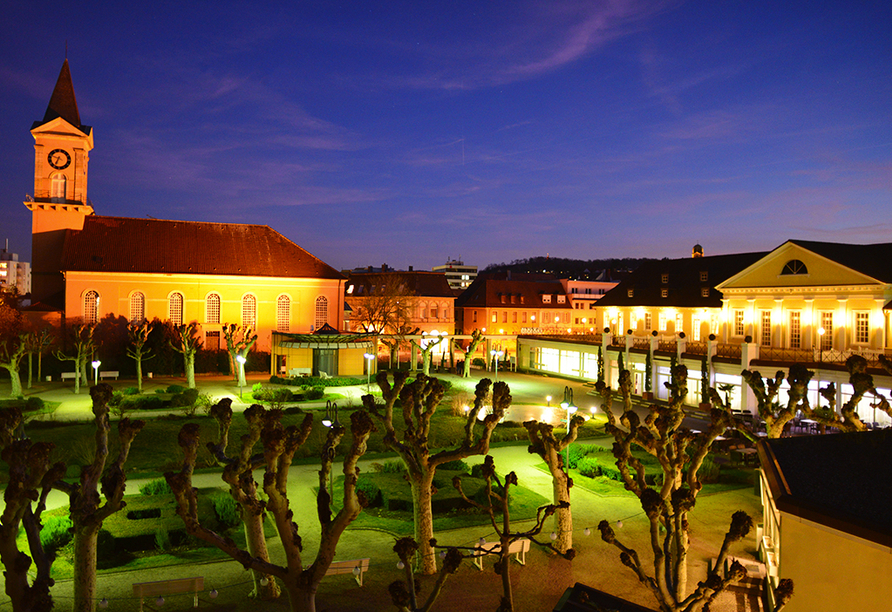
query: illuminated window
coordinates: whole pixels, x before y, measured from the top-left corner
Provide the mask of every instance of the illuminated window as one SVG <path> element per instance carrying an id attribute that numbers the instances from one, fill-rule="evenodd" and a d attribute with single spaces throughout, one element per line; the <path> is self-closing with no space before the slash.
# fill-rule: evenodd
<path id="1" fill-rule="evenodd" d="M 215 351 L 220 349 L 220 331 L 207 331 L 205 339 L 205 349 L 211 351 Z"/>
<path id="2" fill-rule="evenodd" d="M 220 324 L 220 311 L 221 299 L 219 294 L 213 293 L 207 296 L 206 303 L 206 321 L 210 324 Z"/>
<path id="3" fill-rule="evenodd" d="M 526 313 L 525 311 L 521 313 L 522 323 L 527 323 L 527 311 Z"/>
<path id="4" fill-rule="evenodd" d="M 804 275 L 809 273 L 806 266 L 801 260 L 789 260 L 784 266 L 781 272 L 781 275 Z"/>
<path id="5" fill-rule="evenodd" d="M 668 289 L 664 288 L 662 289 L 661 290 L 661 297 L 663 298 L 667 298 L 669 293 Z"/>
<path id="6" fill-rule="evenodd" d="M 771 346 L 771 310 L 763 310 L 761 313 L 761 337 L 760 346 Z"/>
<path id="7" fill-rule="evenodd" d="M 869 313 L 864 311 L 855 313 L 855 342 L 861 344 L 867 344 L 869 341 Z"/>
<path id="8" fill-rule="evenodd" d="M 801 344 L 801 315 L 799 311 L 790 311 L 790 348 L 800 348 Z"/>
<path id="9" fill-rule="evenodd" d="M 833 312 L 821 312 L 821 327 L 825 330 L 820 342 L 821 343 L 820 350 L 831 350 L 833 345 Z"/>
<path id="10" fill-rule="evenodd" d="M 545 303 L 551 303 L 551 295 L 549 294 L 543 294 L 542 297 L 542 302 Z"/>
<path id="11" fill-rule="evenodd" d="M 67 193 L 67 179 L 65 175 L 58 172 L 51 177 L 51 198 L 56 199 L 66 199 Z"/>
<path id="12" fill-rule="evenodd" d="M 242 300 L 242 325 L 246 327 L 256 327 L 256 297 L 251 294 L 246 294 Z"/>
<path id="13" fill-rule="evenodd" d="M 140 323 L 145 320 L 145 297 L 143 293 L 137 291 L 132 294 L 130 298 L 130 322 L 135 323 Z"/>
<path id="14" fill-rule="evenodd" d="M 734 311 L 734 336 L 744 336 L 745 332 L 744 317 L 744 312 L 741 308 Z"/>
<path id="15" fill-rule="evenodd" d="M 675 328 L 675 332 L 678 333 L 682 332 L 684 329 L 684 320 L 683 315 L 679 313 L 676 315 Z"/>
<path id="16" fill-rule="evenodd" d="M 94 324 L 98 322 L 99 301 L 100 297 L 97 291 L 91 290 L 84 294 L 83 314 L 84 322 L 88 324 Z"/>
<path id="17" fill-rule="evenodd" d="M 669 275 L 668 273 L 664 273 L 661 277 L 661 281 L 663 284 L 667 284 L 669 281 Z"/>
<path id="18" fill-rule="evenodd" d="M 318 296 L 315 302 L 315 329 L 318 329 L 325 325 L 328 321 L 328 299 L 324 296 Z"/>
<path id="19" fill-rule="evenodd" d="M 702 287 L 701 290 L 701 297 L 708 298 L 710 294 L 710 290 L 709 287 Z"/>
<path id="20" fill-rule="evenodd" d="M 645 331 L 651 331 L 652 329 L 652 314 L 650 313 L 645 313 L 644 326 L 645 324 Z"/>
<path id="21" fill-rule="evenodd" d="M 707 282 L 708 280 L 708 272 L 706 271 L 701 271 L 700 274 L 700 281 L 703 282 Z"/>
<path id="22" fill-rule="evenodd" d="M 182 294 L 178 292 L 174 292 L 169 297 L 169 319 L 173 325 L 183 325 L 183 309 L 184 299 Z"/>
<path id="23" fill-rule="evenodd" d="M 277 331 L 284 332 L 288 332 L 290 329 L 290 298 L 286 295 L 280 295 L 277 300 Z"/>
<path id="24" fill-rule="evenodd" d="M 557 303 L 562 304 L 566 302 L 566 296 L 564 295 L 559 295 L 561 294 L 557 295 Z"/>
<path id="25" fill-rule="evenodd" d="M 627 295 L 629 298 L 633 298 L 634 296 L 634 289 L 628 289 L 627 291 Z"/>
<path id="26" fill-rule="evenodd" d="M 507 323 L 508 317 L 508 312 L 506 311 L 502 313 L 502 321 L 503 323 Z"/>
<path id="27" fill-rule="evenodd" d="M 700 318 L 693 318 L 692 323 L 692 329 L 693 341 L 697 342 L 701 341 L 701 329 L 702 323 Z"/>
<path id="28" fill-rule="evenodd" d="M 663 311 L 658 314 L 658 329 L 662 332 L 666 331 L 667 319 L 666 315 Z"/>
<path id="29" fill-rule="evenodd" d="M 498 313 L 495 311 L 494 310 L 491 316 L 491 322 L 493 323 L 497 323 L 498 321 Z"/>

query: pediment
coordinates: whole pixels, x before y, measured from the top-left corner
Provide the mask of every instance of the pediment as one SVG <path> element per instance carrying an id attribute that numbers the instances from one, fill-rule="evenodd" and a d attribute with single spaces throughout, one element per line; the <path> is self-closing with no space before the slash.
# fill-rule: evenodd
<path id="1" fill-rule="evenodd" d="M 792 242 L 786 242 L 756 262 L 717 286 L 718 291 L 737 288 L 811 287 L 865 285 L 886 285 L 881 281 Z"/>
<path id="2" fill-rule="evenodd" d="M 51 121 L 34 126 L 31 130 L 32 135 L 36 138 L 40 135 L 45 135 L 59 137 L 69 137 L 89 140 L 92 144 L 92 129 L 86 126 L 84 126 L 87 131 L 86 133 L 80 129 L 74 126 L 66 120 L 59 116 Z"/>

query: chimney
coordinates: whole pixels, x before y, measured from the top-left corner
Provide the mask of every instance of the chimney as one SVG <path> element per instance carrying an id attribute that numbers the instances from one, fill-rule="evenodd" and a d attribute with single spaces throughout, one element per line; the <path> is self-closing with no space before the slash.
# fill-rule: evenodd
<path id="1" fill-rule="evenodd" d="M 409 266 L 408 267 L 408 271 L 411 272 L 414 270 L 413 266 L 411 265 Z"/>
<path id="2" fill-rule="evenodd" d="M 385 263 L 383 263 L 381 267 L 381 271 L 384 272 L 386 272 L 388 268 L 387 264 Z"/>

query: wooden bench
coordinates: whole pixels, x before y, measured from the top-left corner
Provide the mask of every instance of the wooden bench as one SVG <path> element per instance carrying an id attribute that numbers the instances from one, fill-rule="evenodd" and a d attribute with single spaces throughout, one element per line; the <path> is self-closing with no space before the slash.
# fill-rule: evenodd
<path id="1" fill-rule="evenodd" d="M 333 561 L 326 572 L 326 576 L 332 575 L 349 574 L 353 574 L 354 578 L 359 586 L 363 586 L 363 575 L 369 569 L 370 558 L 342 561 Z"/>
<path id="2" fill-rule="evenodd" d="M 143 599 L 147 597 L 154 598 L 161 596 L 185 593 L 194 593 L 193 603 L 193 607 L 198 607 L 199 600 L 198 595 L 204 588 L 204 577 L 186 578 L 139 583 L 132 584 L 134 596 L 140 598 L 140 611 L 143 611 Z M 154 609 L 151 605 L 147 605 L 148 608 Z"/>
<path id="3" fill-rule="evenodd" d="M 483 557 L 487 555 L 499 555 L 501 551 L 501 542 L 485 542 L 475 544 L 474 551 L 474 563 L 482 572 L 483 568 Z M 514 554 L 516 561 L 522 565 L 525 565 L 525 555 L 530 549 L 530 539 L 523 538 L 513 542 L 509 545 L 508 554 Z"/>
<path id="4" fill-rule="evenodd" d="M 312 376 L 312 368 L 291 368 L 289 371 L 289 375 L 292 377 L 305 376 Z"/>
<path id="5" fill-rule="evenodd" d="M 101 379 L 114 378 L 114 380 L 118 380 L 119 376 L 119 371 L 99 371 L 99 378 Z"/>
<path id="6" fill-rule="evenodd" d="M 76 379 L 77 374 L 73 372 L 63 372 L 61 375 L 61 380 L 72 380 Z"/>

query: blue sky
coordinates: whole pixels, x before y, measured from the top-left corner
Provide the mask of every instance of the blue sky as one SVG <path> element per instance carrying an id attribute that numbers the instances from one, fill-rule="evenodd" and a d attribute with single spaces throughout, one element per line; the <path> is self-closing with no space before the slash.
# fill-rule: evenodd
<path id="1" fill-rule="evenodd" d="M 98 214 L 268 224 L 336 268 L 375 265 L 428 269 L 452 257 L 478 266 L 543 254 L 576 258 L 688 256 L 695 242 L 711 254 L 771 249 L 790 238 L 847 242 L 892 242 L 892 2 L 644 2 L 640 1 L 388 2 L 301 3 L 193 2 L 114 3 L 115 8 L 93 8 L 86 3 L 11 0 L 0 24 L 0 198 L 4 210 L 1 237 L 26 258 L 30 252 L 30 215 L 21 202 L 33 189 L 32 122 L 42 117 L 67 49 L 82 121 L 95 129 L 88 191 Z"/>

